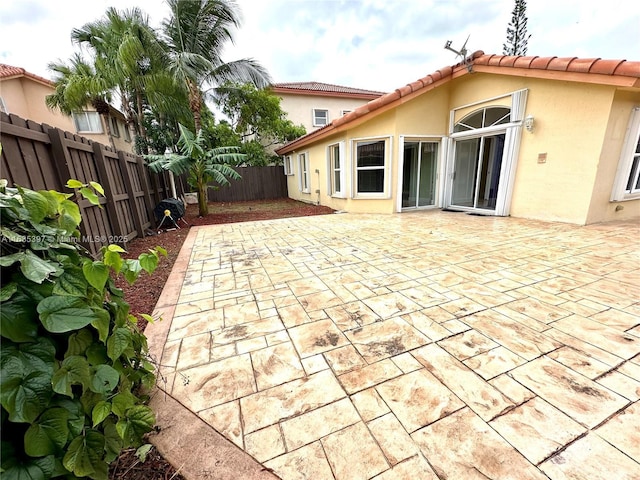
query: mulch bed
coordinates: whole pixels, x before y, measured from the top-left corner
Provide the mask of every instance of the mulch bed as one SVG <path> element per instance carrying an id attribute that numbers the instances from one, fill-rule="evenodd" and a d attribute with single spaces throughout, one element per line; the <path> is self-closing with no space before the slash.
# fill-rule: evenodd
<path id="1" fill-rule="evenodd" d="M 307 204 L 289 199 L 225 203 L 209 203 L 209 215 L 198 217 L 197 205 L 187 205 L 185 217 L 188 227 L 180 222 L 181 229 L 165 231 L 159 234 L 135 239 L 127 246 L 127 257 L 134 258 L 156 246 L 160 246 L 167 250 L 167 257 L 161 259 L 157 269 L 152 275 L 142 274 L 134 285 L 129 285 L 121 278 L 117 279 L 116 284 L 125 291 L 125 299 L 130 305 L 130 313 L 138 316 L 142 313 L 151 314 L 158 300 L 175 261 L 189 232 L 189 226 L 220 224 L 305 216 L 330 214 L 335 211 L 327 207 Z M 110 465 L 109 480 L 185 480 L 153 447 L 147 456 L 145 462 L 141 462 L 135 454 L 135 449 L 125 451 Z M 145 329 L 146 321 L 139 319 L 138 324 L 141 329 Z"/>

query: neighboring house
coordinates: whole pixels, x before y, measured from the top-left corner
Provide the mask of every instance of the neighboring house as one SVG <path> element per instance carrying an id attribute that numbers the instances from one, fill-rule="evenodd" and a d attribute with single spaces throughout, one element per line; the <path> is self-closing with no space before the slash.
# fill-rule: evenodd
<path id="1" fill-rule="evenodd" d="M 323 128 L 310 133 L 276 150 L 284 159 L 290 197 L 351 212 L 389 213 L 422 208 L 443 208 L 476 214 L 518 217 L 583 224 L 640 217 L 640 61 L 487 55 L 477 51 L 464 63 L 446 67 L 368 103 Z"/>
<path id="2" fill-rule="evenodd" d="M 22 68 L 0 64 L 0 111 L 11 114 L 15 114 L 23 118 L 72 132 L 108 146 L 110 145 L 103 119 L 90 105 L 85 111 L 74 113 L 71 117 L 63 114 L 57 110 L 52 110 L 47 107 L 45 101 L 46 96 L 54 93 L 55 87 L 52 81 L 26 71 Z M 124 114 L 111 106 L 111 129 L 116 147 L 120 150 L 133 153 L 133 144 L 129 129 L 126 126 Z"/>
<path id="3" fill-rule="evenodd" d="M 381 96 L 385 92 L 380 92 L 347 87 L 317 82 L 296 82 L 292 83 L 278 83 L 271 86 L 271 91 L 281 98 L 281 109 L 287 113 L 287 118 L 297 125 L 303 125 L 308 133 L 325 126 L 332 121 Z"/>

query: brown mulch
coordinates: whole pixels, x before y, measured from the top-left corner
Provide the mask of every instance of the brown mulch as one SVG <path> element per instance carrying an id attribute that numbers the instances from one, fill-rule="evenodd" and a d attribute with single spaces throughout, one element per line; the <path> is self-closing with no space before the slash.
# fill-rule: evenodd
<path id="1" fill-rule="evenodd" d="M 160 246 L 167 250 L 167 257 L 162 257 L 155 272 L 151 275 L 143 273 L 134 285 L 129 285 L 119 277 L 115 283 L 124 290 L 125 300 L 130 304 L 130 312 L 139 318 L 138 324 L 141 329 L 145 328 L 147 322 L 138 316 L 142 313 L 151 314 L 158 300 L 175 261 L 188 234 L 190 226 L 232 223 L 304 216 L 332 214 L 333 210 L 327 207 L 302 203 L 288 199 L 225 203 L 209 203 L 209 214 L 199 218 L 197 205 L 188 205 L 184 218 L 188 225 L 180 224 L 181 228 L 135 239 L 128 245 L 126 257 L 134 258 L 156 246 Z M 153 447 L 147 456 L 145 462 L 141 462 L 135 454 L 135 450 L 126 450 L 110 465 L 109 480 L 185 480 Z"/>

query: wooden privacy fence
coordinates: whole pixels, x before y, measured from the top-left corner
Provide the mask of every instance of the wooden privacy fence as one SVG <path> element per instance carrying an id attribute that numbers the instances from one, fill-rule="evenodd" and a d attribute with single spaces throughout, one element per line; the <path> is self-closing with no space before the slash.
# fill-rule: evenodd
<path id="1" fill-rule="evenodd" d="M 266 167 L 239 167 L 234 169 L 241 175 L 242 180 L 231 180 L 230 185 L 217 188 L 209 187 L 208 196 L 209 201 L 222 202 L 243 201 L 282 198 L 288 197 L 287 178 L 284 174 L 284 170 L 282 166 L 268 166 Z"/>
<path id="2" fill-rule="evenodd" d="M 0 166 L 0 178 L 6 178 L 10 186 L 17 185 L 36 190 L 44 189 L 71 192 L 65 186 L 67 180 L 73 178 L 85 183 L 96 181 L 104 187 L 105 196 L 99 198 L 102 209 L 81 198 L 76 198 L 83 220 L 81 224 L 81 241 L 95 256 L 101 247 L 110 243 L 124 244 L 136 237 L 143 237 L 147 229 L 155 225 L 153 210 L 158 203 L 171 195 L 167 174 L 157 175 L 150 172 L 142 158 L 123 151 L 114 151 L 109 147 L 56 128 L 2 113 L 0 117 L 0 141 L 3 147 Z"/>

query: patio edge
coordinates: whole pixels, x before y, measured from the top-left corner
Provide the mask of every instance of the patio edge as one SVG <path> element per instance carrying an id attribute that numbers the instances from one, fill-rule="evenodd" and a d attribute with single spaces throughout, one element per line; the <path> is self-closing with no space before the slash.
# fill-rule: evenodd
<path id="1" fill-rule="evenodd" d="M 279 478 L 271 473 L 252 457 L 222 435 L 166 392 L 157 386 L 152 393 L 150 406 L 156 414 L 156 424 L 159 433 L 149 435 L 149 440 L 168 461 L 188 480 L 212 479 L 235 480 L 242 478 L 248 480 L 271 480 Z M 151 358 L 160 363 L 175 310 L 198 232 L 202 225 L 191 228 L 168 277 L 154 310 L 154 317 L 161 315 L 163 319 L 147 326 L 145 330 Z"/>

